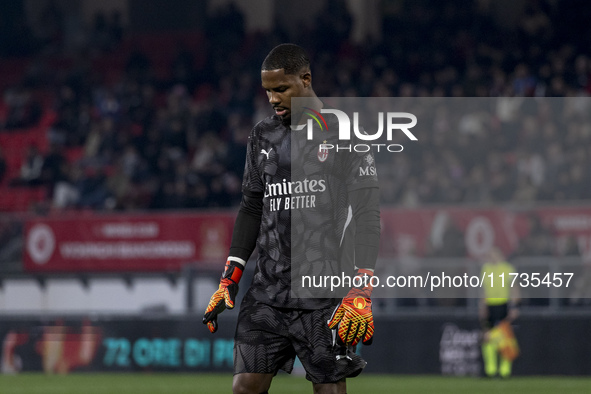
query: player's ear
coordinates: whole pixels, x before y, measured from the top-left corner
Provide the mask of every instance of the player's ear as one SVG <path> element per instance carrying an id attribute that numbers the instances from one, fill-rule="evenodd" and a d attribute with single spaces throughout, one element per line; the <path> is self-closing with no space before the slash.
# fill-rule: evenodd
<path id="1" fill-rule="evenodd" d="M 307 88 L 311 86 L 312 81 L 311 72 L 308 70 L 304 71 L 300 75 L 300 77 L 305 88 Z"/>

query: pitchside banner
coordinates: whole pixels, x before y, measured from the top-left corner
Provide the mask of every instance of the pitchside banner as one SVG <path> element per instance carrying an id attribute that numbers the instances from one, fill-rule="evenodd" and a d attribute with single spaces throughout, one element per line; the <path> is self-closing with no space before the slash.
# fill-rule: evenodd
<path id="1" fill-rule="evenodd" d="M 186 262 L 218 262 L 226 257 L 233 227 L 234 215 L 230 213 L 222 214 L 165 214 L 143 215 L 86 215 L 82 217 L 58 218 L 34 218 L 26 221 L 24 264 L 28 271 L 62 271 L 79 270 L 98 271 L 177 270 Z M 500 247 L 506 255 L 537 256 L 579 256 L 584 264 L 591 263 L 591 206 L 580 205 L 522 209 L 500 208 L 472 208 L 450 207 L 410 209 L 381 208 L 381 234 L 380 258 L 437 257 L 467 257 L 478 259 L 493 245 Z"/>
<path id="2" fill-rule="evenodd" d="M 93 319 L 69 317 L 64 319 L 13 318 L 0 320 L 0 334 L 1 348 L 0 371 L 9 374 L 38 371 L 63 374 L 77 372 L 221 372 L 231 374 L 233 363 L 233 333 L 235 326 L 235 316 L 220 316 L 220 330 L 213 336 L 198 318 L 174 317 L 162 319 L 135 317 L 118 317 Z M 481 342 L 482 332 L 475 316 L 437 316 L 416 317 L 376 317 L 374 343 L 370 346 L 358 346 L 357 351 L 368 363 L 364 373 L 435 374 L 463 376 L 477 376 L 482 373 Z M 514 329 L 521 353 L 514 363 L 513 371 L 514 375 L 588 375 L 591 368 L 591 341 L 585 340 L 591 330 L 591 323 L 587 317 L 531 317 L 523 316 L 516 321 Z"/>
<path id="3" fill-rule="evenodd" d="M 26 318 L 4 319 L 0 324 L 0 336 L 2 343 L 1 372 L 8 373 L 39 371 L 62 374 L 79 371 L 211 371 L 223 372 L 231 371 L 233 360 L 233 333 L 235 325 L 235 319 L 222 318 L 219 330 L 215 336 L 210 333 L 200 319 L 186 318 L 153 319 L 140 317 L 130 318 L 121 318 L 82 319 L 69 317 L 69 318 L 44 319 Z"/>
<path id="4" fill-rule="evenodd" d="M 156 271 L 179 270 L 184 264 L 198 261 L 203 263 L 212 262 L 218 263 L 226 258 L 230 242 L 235 214 L 169 214 L 129 215 L 92 215 L 48 218 L 40 217 L 29 220 L 25 227 L 25 242 L 24 267 L 28 271 Z"/>

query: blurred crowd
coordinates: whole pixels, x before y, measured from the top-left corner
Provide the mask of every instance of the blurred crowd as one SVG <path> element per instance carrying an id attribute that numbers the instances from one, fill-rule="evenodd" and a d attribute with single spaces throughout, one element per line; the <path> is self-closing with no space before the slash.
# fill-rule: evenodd
<path id="1" fill-rule="evenodd" d="M 44 55 L 66 53 L 58 9 L 53 8 L 46 39 L 27 46 L 31 64 L 21 82 L 4 90 L 3 100 L 8 109 L 0 133 L 11 133 L 38 124 L 47 104 L 56 115 L 47 133 L 50 148 L 43 152 L 32 144 L 23 160 L 20 177 L 5 181 L 5 185 L 47 186 L 47 206 L 56 209 L 140 210 L 231 207 L 239 203 L 247 136 L 254 123 L 273 113 L 259 82 L 260 64 L 270 49 L 281 42 L 296 42 L 311 54 L 314 89 L 319 96 L 434 97 L 506 97 L 493 115 L 474 126 L 454 127 L 442 119 L 434 119 L 432 135 L 421 135 L 420 147 L 388 158 L 380 167 L 383 203 L 404 206 L 420 206 L 426 204 L 491 203 L 582 200 L 591 198 L 590 178 L 591 158 L 591 113 L 588 100 L 580 100 L 549 118 L 542 104 L 529 109 L 527 97 L 585 97 L 591 93 L 590 35 L 576 33 L 587 30 L 589 8 L 583 1 L 556 2 L 530 1 L 521 15 L 515 16 L 516 28 L 501 27 L 488 10 L 492 2 L 464 0 L 451 2 L 407 1 L 399 12 L 383 12 L 382 38 L 356 43 L 349 38 L 353 20 L 342 1 L 329 1 L 323 18 L 302 28 L 294 35 L 277 26 L 271 34 L 246 33 L 243 15 L 233 5 L 218 10 L 201 29 L 205 39 L 194 45 L 179 45 L 165 76 L 155 74 L 153 59 L 135 48 L 126 53 L 126 63 L 114 81 L 90 66 L 90 60 L 120 51 L 127 35 L 117 16 L 98 15 L 81 45 L 66 54 L 73 62 L 66 67 L 45 64 Z M 0 183 L 6 166 L 0 149 Z M 49 100 L 41 101 L 33 92 L 45 91 Z M 515 107 L 528 115 L 514 118 Z"/>

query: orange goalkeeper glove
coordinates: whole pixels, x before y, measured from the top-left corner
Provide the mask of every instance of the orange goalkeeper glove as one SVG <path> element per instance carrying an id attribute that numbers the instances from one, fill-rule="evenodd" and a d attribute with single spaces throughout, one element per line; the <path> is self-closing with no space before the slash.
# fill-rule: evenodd
<path id="1" fill-rule="evenodd" d="M 228 259 L 226 263 L 224 271 L 221 278 L 218 290 L 213 294 L 207 307 L 203 319 L 203 323 L 206 324 L 211 333 L 215 333 L 218 327 L 217 322 L 217 315 L 227 309 L 233 309 L 235 305 L 235 299 L 239 288 L 238 284 L 241 278 L 243 271 L 243 266 L 239 263 Z"/>
<path id="2" fill-rule="evenodd" d="M 328 322 L 329 328 L 334 329 L 338 327 L 338 336 L 344 344 L 355 346 L 361 341 L 367 345 L 371 344 L 374 332 L 374 325 L 370 298 L 373 288 L 369 282 L 374 272 L 364 269 L 358 269 L 356 276 L 354 283 L 362 282 L 363 286 L 352 288 L 344 298 L 341 303 L 335 311 L 330 321 Z"/>

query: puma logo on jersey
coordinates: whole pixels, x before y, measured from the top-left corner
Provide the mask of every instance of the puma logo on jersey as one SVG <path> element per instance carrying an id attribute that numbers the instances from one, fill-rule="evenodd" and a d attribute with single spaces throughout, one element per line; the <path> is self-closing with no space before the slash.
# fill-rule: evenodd
<path id="1" fill-rule="evenodd" d="M 273 149 L 274 148 L 269 148 L 271 149 L 267 152 L 264 148 L 263 150 L 262 148 L 260 153 L 265 155 L 267 160 L 269 159 L 269 155 Z"/>

